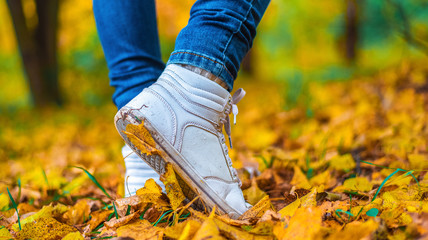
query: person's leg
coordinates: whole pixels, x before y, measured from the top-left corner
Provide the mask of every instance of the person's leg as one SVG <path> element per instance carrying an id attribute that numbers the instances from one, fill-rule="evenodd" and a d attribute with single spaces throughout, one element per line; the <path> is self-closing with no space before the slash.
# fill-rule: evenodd
<path id="1" fill-rule="evenodd" d="M 230 113 L 237 113 L 236 104 L 246 92 L 239 90 L 232 97 L 226 89 L 231 90 L 242 59 L 251 47 L 256 31 L 256 27 L 268 4 L 269 0 L 234 0 L 198 0 L 193 7 L 189 23 L 180 33 L 177 38 L 175 50 L 171 55 L 165 70 L 155 83 L 143 91 L 116 114 L 115 123 L 120 134 L 135 152 L 160 174 L 164 173 L 167 164 L 172 164 L 184 193 L 189 200 L 199 195 L 208 208 L 215 207 L 222 214 L 226 213 L 235 219 L 248 209 L 239 185 L 239 179 L 228 155 L 228 148 L 222 131 L 223 125 L 230 138 Z M 151 136 L 144 134 L 148 131 Z"/>
<path id="2" fill-rule="evenodd" d="M 129 0 L 125 1 L 111 0 L 93 0 L 93 9 L 95 17 L 98 34 L 102 45 L 109 70 L 110 83 L 115 89 L 113 100 L 116 105 L 119 109 L 132 99 L 144 89 L 154 83 L 163 71 L 165 66 L 161 59 L 161 55 L 156 21 L 155 0 Z"/>
<path id="3" fill-rule="evenodd" d="M 179 34 L 177 38 L 174 52 L 171 55 L 167 64 L 186 64 L 205 69 L 226 82 L 229 90 L 233 89 L 233 82 L 236 77 L 242 60 L 252 46 L 253 40 L 256 34 L 256 28 L 260 21 L 270 1 L 271 0 L 198 0 L 191 9 L 191 15 L 188 24 Z"/>
<path id="4" fill-rule="evenodd" d="M 110 83 L 115 89 L 113 100 L 119 110 L 122 107 L 137 95 L 145 88 L 154 83 L 158 78 L 164 69 L 164 64 L 161 59 L 156 20 L 155 4 L 154 0 L 137 1 L 135 0 L 124 1 L 116 0 L 93 0 L 93 7 L 99 38 L 100 38 L 109 70 Z M 135 154 L 131 150 L 128 146 L 124 146 L 122 150 L 126 168 L 125 183 L 125 196 L 133 195 L 139 188 L 143 187 L 146 180 L 153 177 L 162 187 L 162 183 L 159 180 L 159 175 Z"/>

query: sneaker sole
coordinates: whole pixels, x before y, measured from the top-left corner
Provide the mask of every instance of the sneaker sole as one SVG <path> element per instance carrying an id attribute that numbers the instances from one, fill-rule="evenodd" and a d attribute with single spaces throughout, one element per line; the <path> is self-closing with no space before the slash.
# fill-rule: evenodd
<path id="1" fill-rule="evenodd" d="M 170 144 L 144 116 L 137 116 L 132 113 L 132 111 L 137 109 L 131 109 L 124 107 L 115 115 L 115 125 L 119 133 L 126 143 L 134 152 L 160 175 L 164 174 L 166 165 L 168 163 L 172 164 L 174 170 L 177 176 L 177 179 L 183 193 L 187 199 L 191 201 L 198 196 L 203 200 L 203 204 L 199 199 L 195 203 L 199 209 L 206 209 L 210 210 L 215 206 L 219 214 L 227 214 L 232 218 L 237 218 L 243 214 L 234 209 L 219 197 L 217 193 L 207 185 L 205 181 L 174 147 Z M 124 132 L 128 124 L 139 125 L 144 121 L 144 126 L 149 132 L 156 143 L 156 147 L 161 153 L 161 155 L 147 155 L 134 146 Z"/>

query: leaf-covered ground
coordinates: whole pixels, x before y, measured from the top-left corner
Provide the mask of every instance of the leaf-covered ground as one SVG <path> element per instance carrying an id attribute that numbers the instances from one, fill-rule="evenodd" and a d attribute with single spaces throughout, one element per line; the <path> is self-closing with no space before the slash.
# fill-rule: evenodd
<path id="1" fill-rule="evenodd" d="M 2 113 L 0 119 L 0 239 L 96 239 L 122 237 L 138 239 L 390 239 L 428 238 L 428 144 L 428 68 L 422 64 L 404 63 L 398 67 L 382 71 L 373 76 L 350 81 L 325 84 L 309 83 L 294 108 L 290 108 L 282 93 L 283 85 L 242 79 L 237 85 L 246 89 L 248 94 L 239 107 L 238 124 L 232 128 L 235 148 L 230 153 L 243 183 L 242 187 L 246 199 L 255 206 L 236 221 L 224 216 L 219 216 L 212 211 L 195 210 L 180 198 L 179 194 L 163 194 L 154 181 L 150 181 L 131 198 L 122 198 L 125 188 L 122 183 L 124 170 L 120 149 L 123 144 L 111 122 L 116 109 L 110 105 L 92 109 L 69 106 L 64 109 L 52 109 L 41 112 L 27 111 Z M 168 172 L 163 181 L 175 182 L 173 172 Z"/>

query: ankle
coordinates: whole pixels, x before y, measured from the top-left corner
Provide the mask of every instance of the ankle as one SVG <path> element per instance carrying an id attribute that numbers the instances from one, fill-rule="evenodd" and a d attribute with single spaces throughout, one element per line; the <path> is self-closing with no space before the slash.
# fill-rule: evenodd
<path id="1" fill-rule="evenodd" d="M 186 64 L 177 64 L 180 66 L 191 71 L 200 75 L 218 84 L 225 89 L 225 90 L 230 91 L 230 90 L 224 80 L 216 76 L 210 72 L 204 69 L 194 66 Z"/>

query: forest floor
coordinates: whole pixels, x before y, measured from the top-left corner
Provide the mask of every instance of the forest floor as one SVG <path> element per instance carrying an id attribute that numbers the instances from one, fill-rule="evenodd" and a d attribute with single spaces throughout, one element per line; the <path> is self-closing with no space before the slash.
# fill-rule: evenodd
<path id="1" fill-rule="evenodd" d="M 0 116 L 0 239 L 102 239 L 118 237 L 140 239 L 406 239 L 428 239 L 428 105 L 428 68 L 422 63 L 405 63 L 394 68 L 384 70 L 373 76 L 357 78 L 346 82 L 322 83 L 310 83 L 293 108 L 287 107 L 281 86 L 275 87 L 256 81 L 242 81 L 237 84 L 247 90 L 247 95 L 240 103 L 236 126 L 231 127 L 234 147 L 230 154 L 242 182 L 244 197 L 255 206 L 237 220 L 206 211 L 198 211 L 182 202 L 180 196 L 162 193 L 152 180 L 132 198 L 122 198 L 126 189 L 123 185 L 124 165 L 120 150 L 123 144 L 113 125 L 114 108 L 111 104 L 96 108 L 85 108 L 70 106 L 60 109 L 20 111 Z M 174 182 L 174 176 L 169 171 L 165 179 Z"/>

